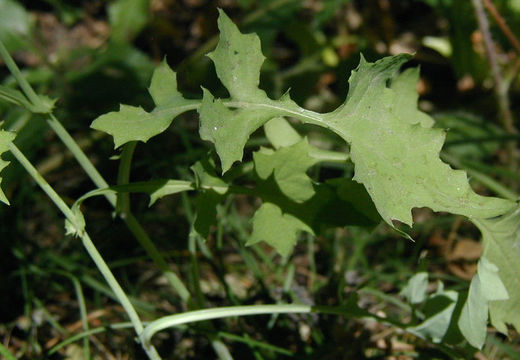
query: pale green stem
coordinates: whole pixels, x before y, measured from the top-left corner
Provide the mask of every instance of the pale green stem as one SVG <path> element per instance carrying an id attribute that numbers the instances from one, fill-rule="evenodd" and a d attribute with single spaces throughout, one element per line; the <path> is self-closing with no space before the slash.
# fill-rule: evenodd
<path id="1" fill-rule="evenodd" d="M 97 250 L 95 246 L 86 232 L 84 232 L 81 236 L 82 243 L 110 287 L 121 304 L 131 321 L 145 351 L 150 359 L 154 360 L 161 359 L 156 350 L 150 342 L 144 342 L 143 331 L 144 330 L 143 325 L 135 309 L 108 267 L 104 260 Z"/>
<path id="2" fill-rule="evenodd" d="M 281 305 L 256 305 L 242 306 L 224 307 L 200 310 L 192 311 L 174 315 L 166 316 L 152 322 L 146 326 L 143 332 L 143 340 L 149 344 L 151 339 L 155 333 L 168 328 L 184 324 L 228 317 L 258 315 L 265 314 L 269 315 L 279 313 L 310 313 L 313 308 L 309 305 L 290 305 L 285 304 Z"/>
<path id="3" fill-rule="evenodd" d="M 9 142 L 9 149 L 14 156 L 20 163 L 41 188 L 49 197 L 55 204 L 64 215 L 72 224 L 78 228 L 80 228 L 75 215 L 63 200 L 39 173 L 37 170 L 31 163 L 23 154 L 13 142 Z"/>
<path id="4" fill-rule="evenodd" d="M 124 145 L 120 158 L 120 163 L 118 172 L 117 185 L 124 185 L 129 183 L 131 164 L 134 151 L 137 144 L 135 140 Z M 117 193 L 117 199 L 116 212 L 120 213 L 124 216 L 126 216 L 131 212 L 130 201 L 130 195 L 127 191 L 126 193 Z"/>
<path id="5" fill-rule="evenodd" d="M 35 93 L 31 86 L 24 77 L 21 73 L 19 69 L 7 50 L 4 45 L 0 39 L 0 55 L 4 61 L 9 70 L 12 74 L 31 103 L 36 106 L 41 103 L 39 96 Z"/>
<path id="6" fill-rule="evenodd" d="M 63 126 L 56 118 L 53 114 L 49 114 L 47 121 L 49 125 L 73 155 L 84 170 L 98 188 L 107 188 L 109 185 L 104 179 L 77 143 Z M 116 207 L 116 195 L 113 193 L 107 193 L 105 196 L 112 206 Z"/>
<path id="7" fill-rule="evenodd" d="M 75 215 L 62 199 L 39 173 L 30 162 L 16 146 L 12 141 L 9 145 L 9 149 L 15 157 L 36 182 L 55 204 L 77 231 L 85 248 L 123 307 L 127 313 L 140 339 L 144 349 L 150 359 L 156 360 L 160 358 L 154 347 L 148 341 L 146 344 L 142 341 L 143 329 L 143 325 L 136 311 L 130 301 L 110 270 L 88 235 L 81 227 Z"/>

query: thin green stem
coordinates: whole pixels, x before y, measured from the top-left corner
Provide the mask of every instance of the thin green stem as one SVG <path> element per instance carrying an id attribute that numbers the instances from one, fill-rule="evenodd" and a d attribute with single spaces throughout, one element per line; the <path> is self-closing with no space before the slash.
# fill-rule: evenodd
<path id="1" fill-rule="evenodd" d="M 47 122 L 51 128 L 57 135 L 67 148 L 69 149 L 80 165 L 98 188 L 107 188 L 109 185 L 104 179 L 77 143 L 63 126 L 56 118 L 53 114 L 50 114 Z M 116 195 L 113 193 L 107 193 L 105 196 L 112 206 L 116 207 Z"/>
<path id="2" fill-rule="evenodd" d="M 284 348 L 260 341 L 251 339 L 247 336 L 239 336 L 234 334 L 220 331 L 217 335 L 222 338 L 225 338 L 229 340 L 238 342 L 243 343 L 247 345 L 252 348 L 256 347 L 261 348 L 277 353 L 287 356 L 293 356 L 294 354 L 290 351 Z"/>
<path id="3" fill-rule="evenodd" d="M 41 188 L 49 197 L 55 204 L 64 215 L 71 223 L 79 228 L 81 227 L 77 220 L 76 216 L 62 199 L 47 182 L 39 173 L 35 167 L 31 163 L 23 154 L 13 142 L 9 142 L 9 149 L 13 155 L 20 163 Z"/>
<path id="4" fill-rule="evenodd" d="M 140 339 L 142 339 L 143 326 L 135 309 L 126 294 L 117 281 L 93 243 L 89 236 L 84 230 L 77 217 L 62 199 L 38 172 L 30 162 L 16 146 L 12 141 L 8 147 L 15 157 L 36 182 L 55 204 L 74 227 L 80 237 L 85 248 L 110 287 L 127 313 Z M 150 359 L 154 360 L 161 359 L 153 346 L 149 342 L 145 343 L 141 341 L 144 349 Z"/>
<path id="5" fill-rule="evenodd" d="M 92 241 L 86 232 L 84 232 L 81 237 L 82 243 L 110 287 L 121 304 L 131 321 L 137 334 L 141 341 L 143 348 L 150 359 L 154 360 L 161 359 L 154 347 L 149 342 L 143 343 L 143 333 L 144 327 L 135 309 L 126 294 L 117 281 L 108 267 L 101 255 L 100 255 Z"/>
<path id="6" fill-rule="evenodd" d="M 240 316 L 260 315 L 265 314 L 269 315 L 277 313 L 310 313 L 312 309 L 311 305 L 284 304 L 282 305 L 254 305 L 244 306 L 224 307 L 200 310 L 186 312 L 174 315 L 166 316 L 152 322 L 146 326 L 143 332 L 143 340 L 149 343 L 154 334 L 162 330 L 172 327 L 184 324 L 229 317 Z"/>
<path id="7" fill-rule="evenodd" d="M 29 100 L 33 105 L 37 106 L 41 104 L 41 100 L 24 77 L 14 61 L 5 47 L 2 41 L 0 39 L 0 55 L 4 61 L 9 70 L 15 78 L 19 85 L 22 90 Z"/>
<path id="8" fill-rule="evenodd" d="M 131 164 L 134 151 L 137 144 L 135 140 L 124 145 L 120 158 L 120 163 L 118 172 L 117 185 L 125 185 L 129 183 Z M 116 211 L 122 214 L 122 216 L 127 216 L 131 212 L 130 201 L 130 194 L 127 192 L 122 192 L 117 194 L 117 200 Z"/>

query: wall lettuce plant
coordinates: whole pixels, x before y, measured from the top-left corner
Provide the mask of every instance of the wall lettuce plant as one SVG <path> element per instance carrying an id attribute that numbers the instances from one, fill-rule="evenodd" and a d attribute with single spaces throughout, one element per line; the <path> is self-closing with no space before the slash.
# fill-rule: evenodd
<path id="1" fill-rule="evenodd" d="M 484 342 L 489 308 L 492 323 L 500 332 L 507 333 L 507 323 L 520 330 L 520 315 L 516 310 L 520 301 L 520 223 L 520 207 L 515 201 L 478 195 L 471 189 L 465 172 L 453 169 L 439 158 L 446 132 L 432 127 L 433 120 L 417 108 L 418 69 L 399 70 L 411 57 L 405 54 L 384 58 L 371 64 L 363 58 L 350 76 L 348 97 L 336 110 L 328 113 L 312 112 L 297 105 L 286 92 L 280 99 L 271 99 L 259 86 L 260 70 L 264 60 L 258 35 L 242 33 L 221 10 L 219 20 L 220 39 L 215 50 L 208 55 L 215 65 L 217 75 L 230 94 L 226 99 L 217 98 L 205 88 L 201 100 L 187 100 L 177 89 L 176 75 L 164 61 L 154 72 L 149 90 L 156 107 L 148 112 L 139 107 L 121 105 L 120 110 L 100 116 L 92 124 L 92 128 L 113 135 L 115 147 L 126 147 L 136 141 L 146 142 L 166 129 L 177 116 L 187 111 L 197 110 L 200 120 L 199 137 L 212 143 L 220 160 L 220 171 L 210 159 L 203 159 L 192 167 L 196 179 L 194 183 L 172 179 L 105 187 L 83 197 L 98 195 L 138 191 L 150 193 L 153 199 L 183 191 L 197 191 L 201 194 L 194 232 L 204 237 L 215 213 L 207 209 L 214 206 L 224 197 L 235 192 L 258 196 L 263 201 L 252 218 L 253 230 L 248 244 L 265 241 L 285 257 L 291 253 L 301 231 L 316 234 L 328 227 L 349 225 L 375 226 L 382 218 L 391 228 L 396 220 L 412 226 L 412 208 L 423 207 L 465 216 L 479 228 L 483 235 L 484 253 L 469 292 L 469 296 L 458 323 L 461 332 L 474 347 L 481 348 Z M 355 167 L 354 179 L 334 179 L 320 184 L 313 181 L 305 173 L 311 166 L 328 158 L 329 154 L 312 146 L 283 120 L 288 117 L 327 129 L 338 135 L 350 145 L 350 158 Z M 282 306 L 219 308 L 211 315 L 199 313 L 174 315 L 156 320 L 147 327 L 134 326 L 150 358 L 158 357 L 150 343 L 151 336 L 161 329 L 181 323 L 225 316 L 261 313 L 323 311 L 320 307 Z M 273 148 L 261 148 L 253 154 L 255 187 L 242 187 L 234 184 L 231 170 L 243 159 L 244 147 L 251 134 L 264 125 Z M 430 340 L 440 341 L 447 330 L 455 306 L 449 306 L 409 331 Z M 0 131 L 0 152 L 12 150 L 13 133 Z M 72 226 L 80 224 L 79 202 L 70 214 Z M 82 227 L 74 232 L 84 239 L 86 233 Z M 453 303 L 458 297 L 450 292 L 446 298 Z M 97 262 L 104 274 L 110 272 Z M 0 193 L 0 199 L 7 203 L 4 193 Z M 8 164 L 0 161 L 0 170 Z"/>

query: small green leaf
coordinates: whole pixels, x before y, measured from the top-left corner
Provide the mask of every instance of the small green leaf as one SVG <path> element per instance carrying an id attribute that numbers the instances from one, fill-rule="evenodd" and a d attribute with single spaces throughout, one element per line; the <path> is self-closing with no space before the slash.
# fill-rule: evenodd
<path id="1" fill-rule="evenodd" d="M 297 236 L 301 230 L 313 234 L 313 230 L 296 217 L 287 213 L 283 213 L 279 207 L 271 203 L 264 203 L 256 212 L 253 218 L 253 231 L 251 236 L 245 245 L 252 245 L 261 241 L 265 242 L 272 246 L 281 255 L 285 257 L 289 256 L 297 241 Z"/>
<path id="2" fill-rule="evenodd" d="M 121 105 L 119 111 L 115 112 L 110 112 L 100 116 L 90 125 L 94 129 L 106 132 L 114 137 L 114 143 L 116 148 L 130 141 L 139 141 L 146 142 L 152 137 L 161 133 L 169 127 L 175 117 L 184 112 L 194 108 L 195 101 L 184 99 L 177 89 L 176 75 L 169 67 L 164 60 L 155 70 L 153 74 L 149 91 L 157 107 L 152 112 L 148 112 L 141 108 L 127 105 Z"/>
<path id="3" fill-rule="evenodd" d="M 95 119 L 91 126 L 94 129 L 103 131 L 113 136 L 115 149 L 116 148 L 130 141 L 140 141 L 145 142 L 152 137 L 164 131 L 170 125 L 174 115 L 165 113 L 157 115 L 147 112 L 140 107 L 135 107 L 127 105 L 121 105 L 119 111 L 105 114 Z"/>
<path id="4" fill-rule="evenodd" d="M 505 300 L 509 298 L 507 291 L 498 274 L 498 267 L 483 256 L 479 261 L 478 266 L 478 271 L 472 279 L 467 300 L 462 310 L 458 323 L 460 330 L 469 343 L 480 350 L 483 346 L 485 341 L 487 331 L 488 313 L 490 301 Z M 508 314 L 508 316 L 513 316 L 513 314 Z"/>
<path id="5" fill-rule="evenodd" d="M 65 219 L 65 225 L 66 235 L 72 235 L 70 236 L 80 237 L 84 232 L 86 224 L 84 217 L 81 211 L 79 206 L 81 202 L 77 202 L 71 208 L 72 212 L 75 217 L 73 224 L 69 219 Z"/>
<path id="6" fill-rule="evenodd" d="M 1 159 L 1 155 L 9 150 L 9 144 L 13 141 L 15 137 L 14 133 L 2 130 L 0 130 L 0 173 L 7 165 L 8 167 L 9 162 Z M 0 189 L 0 201 L 4 202 L 5 204 L 9 205 L 9 202 L 7 198 L 1 188 Z M 0 184 L 1 186 L 2 179 L 0 175 Z M 1 127 L 1 122 L 0 125 Z"/>
<path id="7" fill-rule="evenodd" d="M 191 182 L 180 180 L 167 180 L 166 182 L 152 191 L 149 192 L 150 196 L 150 201 L 149 206 L 153 205 L 157 200 L 165 196 L 175 194 L 186 191 L 192 190 L 195 188 Z"/>
<path id="8" fill-rule="evenodd" d="M 406 298 L 409 303 L 414 304 L 419 304 L 425 301 L 427 297 L 428 275 L 426 272 L 420 272 L 411 277 L 406 286 L 399 294 Z"/>
<path id="9" fill-rule="evenodd" d="M 275 151 L 263 148 L 253 154 L 255 170 L 259 177 L 264 180 L 273 175 L 276 182 L 281 191 L 288 197 L 296 202 L 302 202 L 311 198 L 315 193 L 312 181 L 306 174 L 306 171 L 318 161 L 309 156 L 310 147 L 306 139 L 305 139 L 289 147 L 283 147 Z"/>

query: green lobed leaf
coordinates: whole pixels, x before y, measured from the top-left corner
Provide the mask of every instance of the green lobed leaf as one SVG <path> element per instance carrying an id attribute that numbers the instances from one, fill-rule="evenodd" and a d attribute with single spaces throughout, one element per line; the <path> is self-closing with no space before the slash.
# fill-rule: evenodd
<path id="1" fill-rule="evenodd" d="M 458 323 L 460 330 L 469 343 L 480 350 L 484 346 L 487 330 L 488 312 L 490 301 L 505 300 L 509 298 L 507 291 L 498 274 L 498 267 L 487 259 L 486 257 L 482 256 L 478 264 L 478 270 L 471 282 L 467 300 L 462 310 Z"/>
<path id="2" fill-rule="evenodd" d="M 418 77 L 417 70 L 408 70 L 399 75 L 400 67 L 410 59 L 410 54 L 384 58 L 374 63 L 368 63 L 362 58 L 358 67 L 349 78 L 349 93 L 344 103 L 333 112 L 325 114 L 318 114 L 299 108 L 287 95 L 278 101 L 269 99 L 262 90 L 258 89 L 259 72 L 263 58 L 258 39 L 255 35 L 242 35 L 222 11 L 219 20 L 221 35 L 217 48 L 210 56 L 215 63 L 217 74 L 230 93 L 230 101 L 215 100 L 206 90 L 200 111 L 201 117 L 200 137 L 214 143 L 225 172 L 234 162 L 242 158 L 243 148 L 250 134 L 267 121 L 278 116 L 294 116 L 303 121 L 326 127 L 338 134 L 351 145 L 351 158 L 355 165 L 354 179 L 365 186 L 383 219 L 389 224 L 396 220 L 412 225 L 411 210 L 415 207 L 429 207 L 435 211 L 445 211 L 470 217 L 487 218 L 500 215 L 509 210 L 514 204 L 507 200 L 480 196 L 471 189 L 464 171 L 454 170 L 438 157 L 446 135 L 443 130 L 431 128 L 432 120 L 417 109 L 416 85 Z"/>
<path id="3" fill-rule="evenodd" d="M 396 75 L 401 65 L 410 58 L 404 54 L 398 56 L 384 58 L 374 63 L 368 63 L 362 58 L 360 64 L 351 76 L 349 93 L 345 103 L 333 112 L 325 115 L 324 123 L 351 144 L 351 157 L 355 165 L 355 180 L 365 185 L 383 219 L 392 226 L 392 220 L 398 220 L 412 226 L 411 209 L 415 207 L 428 207 L 435 211 L 444 211 L 471 217 L 487 218 L 503 214 L 515 204 L 507 200 L 480 196 L 471 189 L 465 171 L 455 170 L 440 160 L 439 155 L 445 136 L 444 130 L 423 127 L 413 116 L 416 112 L 411 109 L 396 108 L 397 105 L 409 107 L 413 105 L 397 101 L 402 94 L 387 85 Z M 405 77 L 397 77 L 402 83 L 397 87 L 402 90 L 404 82 L 409 87 L 415 87 L 414 77 L 405 73 Z"/>
<path id="4" fill-rule="evenodd" d="M 498 268 L 496 273 L 489 271 L 481 274 L 479 269 L 479 277 L 484 284 L 484 291 L 499 297 L 490 298 L 489 307 L 491 324 L 504 334 L 508 334 L 506 324 L 512 324 L 518 332 L 520 329 L 520 290 L 520 205 L 501 217 L 493 219 L 484 219 L 472 220 L 482 232 L 483 249 L 483 256 Z M 503 299 L 505 294 L 509 295 L 508 300 Z"/>
<path id="5" fill-rule="evenodd" d="M 263 203 L 253 216 L 253 232 L 245 245 L 252 245 L 261 241 L 265 242 L 272 246 L 281 255 L 285 257 L 289 256 L 293 248 L 297 241 L 297 235 L 302 231 L 313 233 L 312 229 L 296 217 L 287 213 L 282 213 L 282 211 L 277 205 L 270 203 Z"/>
<path id="6" fill-rule="evenodd" d="M 260 75 L 260 69 L 265 58 L 261 51 L 260 40 L 256 34 L 243 35 L 223 11 L 219 10 L 218 26 L 220 31 L 220 38 L 216 49 L 208 55 L 214 63 L 218 77 L 231 94 L 231 102 L 215 99 L 208 90 L 203 89 L 203 100 L 199 109 L 200 119 L 200 135 L 202 139 L 214 143 L 217 153 L 222 161 L 222 173 L 226 172 L 235 161 L 241 161 L 243 154 L 243 149 L 250 135 L 257 129 L 272 118 L 280 114 L 279 103 L 292 107 L 297 106 L 287 96 L 278 101 L 270 100 L 265 92 L 258 88 Z"/>
<path id="7" fill-rule="evenodd" d="M 184 112 L 194 107 L 194 101 L 183 98 L 181 93 L 177 89 L 176 74 L 170 69 L 165 60 L 155 70 L 153 74 L 149 91 L 157 107 L 152 112 L 148 112 L 141 108 L 127 105 L 121 105 L 119 111 L 115 112 L 110 112 L 100 116 L 90 125 L 94 129 L 106 132 L 114 137 L 114 143 L 116 148 L 130 141 L 140 141 L 145 142 L 152 137 L 161 133 L 169 127 L 175 117 Z"/>
<path id="8" fill-rule="evenodd" d="M 1 155 L 9 150 L 9 144 L 13 141 L 15 137 L 14 133 L 2 130 L 0 130 L 0 173 L 7 165 L 8 167 L 9 162 L 1 159 Z M 5 204 L 9 205 L 9 202 L 7 198 L 1 188 L 0 189 L 0 201 L 4 202 Z M 0 175 L 0 186 L 2 181 L 2 177 Z"/>
<path id="9" fill-rule="evenodd" d="M 319 234 L 328 229 L 350 225 L 372 228 L 379 224 L 381 220 L 371 200 L 362 185 L 355 183 L 348 179 L 334 179 L 314 186 L 315 193 L 313 197 L 301 203 L 296 202 L 282 193 L 272 176 L 266 180 L 259 183 L 255 189 L 256 194 L 263 200 L 264 204 L 276 207 L 291 223 L 294 218 L 298 220 L 297 224 L 306 224 L 299 228 L 295 232 L 305 231 L 315 234 Z M 273 237 L 270 242 L 275 243 L 284 248 L 292 248 L 295 244 L 296 234 L 289 227 L 277 234 L 276 239 Z M 256 212 L 253 221 L 254 226 L 259 227 L 266 223 L 255 223 Z"/>
<path id="10" fill-rule="evenodd" d="M 256 174 L 265 181 L 272 174 L 281 191 L 288 197 L 296 202 L 302 202 L 311 198 L 315 193 L 312 180 L 307 176 L 306 171 L 317 162 L 315 158 L 309 157 L 310 147 L 306 139 L 288 147 L 283 147 L 275 151 L 266 148 L 262 148 L 253 154 Z"/>
<path id="11" fill-rule="evenodd" d="M 136 107 L 127 105 L 121 105 L 119 111 L 105 114 L 95 119 L 91 126 L 94 129 L 103 131 L 113 136 L 114 140 L 114 147 L 116 148 L 130 141 L 140 141 L 145 142 L 149 139 L 165 130 L 170 124 L 173 118 L 177 114 L 172 114 L 162 113 L 158 115 L 153 114 L 146 111 L 140 107 Z"/>

